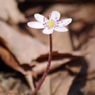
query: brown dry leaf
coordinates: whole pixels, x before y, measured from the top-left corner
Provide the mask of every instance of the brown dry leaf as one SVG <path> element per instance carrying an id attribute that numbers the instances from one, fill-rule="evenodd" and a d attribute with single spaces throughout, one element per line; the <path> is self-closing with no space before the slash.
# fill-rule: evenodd
<path id="1" fill-rule="evenodd" d="M 26 16 L 30 16 L 34 14 L 35 13 L 41 12 L 42 11 L 42 7 L 40 6 L 36 6 L 38 7 L 31 8 L 25 11 L 24 13 Z"/>
<path id="2" fill-rule="evenodd" d="M 76 9 L 78 10 L 76 11 L 71 13 L 70 15 L 73 19 L 73 23 L 71 23 L 70 27 L 71 31 L 74 31 L 72 33 L 73 45 L 76 50 L 80 45 L 85 44 L 85 42 L 90 38 L 88 37 L 93 37 L 95 33 L 95 13 L 94 12 L 95 8 L 95 4 L 90 3 L 92 4 L 87 4 L 83 5 L 85 4 L 79 5 Z"/>
<path id="3" fill-rule="evenodd" d="M 55 55 L 53 51 L 53 58 L 52 58 L 51 67 L 50 67 L 50 71 L 54 70 L 60 67 L 60 66 L 62 66 L 63 64 L 66 64 L 67 62 L 70 62 L 71 60 L 79 59 L 82 55 L 79 50 L 79 52 L 72 52 L 71 54 L 70 52 L 67 53 L 67 52 L 63 52 L 61 53 L 61 52 L 55 52 Z M 44 72 L 47 65 L 47 57 L 45 58 L 43 57 L 43 59 L 39 58 L 37 60 L 34 60 L 34 63 L 37 65 L 32 68 L 32 71 L 34 75 L 38 75 Z M 39 61 L 42 60 L 42 61 Z M 46 60 L 45 60 L 46 59 Z"/>
<path id="4" fill-rule="evenodd" d="M 86 26 L 86 24 L 82 21 L 76 21 L 72 23 L 71 22 L 70 29 L 76 33 L 78 33 L 83 30 Z"/>
<path id="5" fill-rule="evenodd" d="M 51 89 L 50 80 L 50 76 L 48 75 L 42 85 L 39 91 L 38 92 L 39 95 L 51 95 Z"/>
<path id="6" fill-rule="evenodd" d="M 1 21 L 0 22 L 0 31 L 1 29 L 0 34 L 0 36 L 6 41 L 5 45 L 8 46 L 9 46 L 8 48 L 12 53 L 13 54 L 14 54 L 17 60 L 22 66 L 22 64 L 35 65 L 33 64 L 32 63 L 33 59 L 34 60 L 39 56 L 43 54 L 49 53 L 48 52 L 48 47 L 43 44 L 37 40 L 33 38 L 28 35 L 20 33 L 20 32 L 12 27 Z M 6 44 L 7 42 L 7 45 Z M 39 50 L 40 49 L 42 50 Z"/>
<path id="7" fill-rule="evenodd" d="M 76 49 L 80 46 L 84 45 L 89 39 L 95 37 L 95 27 L 94 23 L 92 24 L 85 24 L 85 28 L 82 28 L 82 30 L 78 31 L 78 33 L 73 33 L 75 32 L 77 32 L 75 31 L 74 30 L 74 29 L 71 28 L 73 27 L 71 23 L 70 29 L 72 29 L 72 32 L 73 30 L 74 32 L 73 31 L 72 33 L 72 37 L 73 43 L 74 48 Z M 81 21 L 76 21 L 79 22 L 83 22 Z M 75 21 L 75 23 L 76 23 L 76 22 Z"/>
<path id="8" fill-rule="evenodd" d="M 48 16 L 51 12 L 55 10 L 60 12 L 62 16 L 66 16 L 67 17 L 66 15 L 68 14 L 72 14 L 70 13 L 77 10 L 76 6 L 77 8 L 77 5 L 75 4 L 70 5 L 72 4 L 62 4 L 58 3 L 60 4 L 56 3 L 58 4 L 54 4 L 49 7 L 43 14 L 43 16 L 44 14 L 47 18 Z"/>
<path id="9" fill-rule="evenodd" d="M 43 34 L 42 31 L 43 30 L 39 30 L 31 28 L 27 26 L 25 26 L 26 28 L 29 32 L 30 34 L 31 32 L 31 35 L 41 41 L 46 44 L 49 44 L 49 39 L 48 35 Z"/>
<path id="10" fill-rule="evenodd" d="M 80 43 L 76 35 L 77 34 L 72 33 L 72 37 L 73 45 L 74 49 L 77 49 L 80 45 Z"/>
<path id="11" fill-rule="evenodd" d="M 64 95 L 67 95 L 70 88 L 75 77 L 76 76 L 72 76 L 68 75 L 61 83 L 59 87 L 54 95 L 63 95 L 64 92 Z"/>
<path id="12" fill-rule="evenodd" d="M 3 43 L 14 56 L 20 65 L 24 65 L 25 64 L 29 65 L 32 70 L 32 73 L 36 76 L 43 73 L 46 67 L 46 64 L 40 64 L 39 65 L 35 62 L 39 59 L 40 60 L 41 58 L 42 62 L 40 63 L 44 63 L 44 58 L 45 60 L 46 58 L 46 62 L 45 63 L 47 63 L 48 51 L 48 50 L 47 46 L 43 44 L 39 41 L 29 36 L 30 35 L 23 34 L 18 31 L 12 27 L 5 23 L 1 21 L 0 22 L 0 28 L 1 30 L 0 35 L 4 41 L 3 42 Z M 75 59 L 81 57 L 81 53 L 79 52 L 68 52 L 64 51 L 64 52 L 61 50 L 57 51 L 59 52 L 54 52 L 53 50 L 53 55 L 56 60 L 54 60 L 54 65 L 52 61 L 51 70 L 53 70 L 59 67 L 63 64 L 72 60 L 73 59 Z M 32 78 L 32 74 L 28 74 L 28 72 L 26 75 L 24 74 L 26 78 L 27 80 L 28 78 L 28 82 L 32 89 L 34 89 L 32 84 L 31 82 Z M 43 67 L 41 71 L 40 66 L 42 66 Z M 33 69 L 32 66 L 34 65 L 35 65 Z M 17 68 L 12 67 L 16 70 Z M 38 49 L 42 48 L 41 49 L 41 50 Z M 38 70 L 39 72 L 39 73 L 37 72 Z M 6 63 L 7 65 L 7 60 Z M 11 62 L 10 65 L 12 64 Z M 66 57 L 67 55 L 67 59 Z M 5 60 L 4 58 L 3 60 Z M 60 60 L 57 60 L 58 59 Z M 57 64 L 59 65 L 56 65 Z"/>
<path id="13" fill-rule="evenodd" d="M 76 9 L 78 10 L 71 13 L 70 14 L 70 15 L 73 19 L 73 21 L 70 26 L 70 28 L 72 32 L 71 34 L 72 34 L 73 45 L 75 49 L 77 49 L 81 46 L 85 44 L 85 41 L 86 43 L 88 39 L 94 36 L 95 32 L 95 24 L 94 26 L 95 22 L 95 13 L 94 12 L 95 8 L 95 4 L 91 4 L 93 3 L 89 4 L 84 4 L 86 5 L 83 4 L 79 5 Z"/>
<path id="14" fill-rule="evenodd" d="M 58 74 L 52 75 L 51 76 L 51 85 L 52 95 L 64 95 L 62 94 L 67 95 L 68 95 L 68 92 L 72 83 L 73 79 L 74 81 L 75 76 L 72 76 L 68 74 L 68 71 L 62 71 L 60 72 L 56 73 Z"/>
<path id="15" fill-rule="evenodd" d="M 88 94 L 89 95 L 95 95 L 95 79 L 90 79 L 92 80 L 87 80 L 85 85 L 81 90 Z"/>
<path id="16" fill-rule="evenodd" d="M 66 52 L 70 52 L 74 50 L 73 49 L 71 41 L 69 32 L 59 33 L 54 31 L 53 36 L 53 46 L 59 50 L 62 50 Z"/>
<path id="17" fill-rule="evenodd" d="M 95 21 L 95 13 L 94 12 L 95 8 L 95 4 L 93 3 L 94 4 L 90 3 L 92 4 L 89 3 L 87 4 L 82 4 L 78 6 L 77 4 L 76 9 L 76 13 L 75 11 L 71 13 L 70 14 L 71 17 L 75 20 L 81 20 L 88 23 L 94 23 Z"/>
<path id="18" fill-rule="evenodd" d="M 62 94 L 67 95 L 68 95 L 68 93 L 70 89 L 71 85 L 72 85 L 75 78 L 79 73 L 81 70 L 81 63 L 80 65 L 81 61 L 80 59 L 76 60 L 78 59 L 74 60 L 68 63 L 62 68 L 60 69 L 63 71 L 60 71 L 51 75 L 51 85 L 52 95 L 64 95 Z M 72 74 L 68 73 L 71 72 L 72 72 Z"/>
<path id="19" fill-rule="evenodd" d="M 43 14 L 44 15 L 47 17 L 50 12 L 54 10 L 56 10 L 60 12 L 63 17 L 67 17 L 68 16 L 74 19 L 73 20 L 73 21 L 76 20 L 78 20 L 79 22 L 78 21 L 77 25 L 75 25 L 75 28 L 78 27 L 78 24 L 81 28 L 82 27 L 84 26 L 83 22 L 87 22 L 90 23 L 88 22 L 92 23 L 95 22 L 95 13 L 94 12 L 95 8 L 95 4 L 90 3 L 92 4 L 87 3 L 89 4 L 84 4 L 86 5 L 82 4 L 78 5 L 80 4 L 71 4 L 73 5 L 69 4 L 55 4 L 50 6 Z M 80 23 L 80 20 L 84 21 L 81 23 L 83 25 L 80 25 L 79 21 Z"/>
<path id="20" fill-rule="evenodd" d="M 94 78 L 95 76 L 95 63 L 94 65 L 95 59 L 95 38 L 90 38 L 82 47 L 82 53 L 83 51 L 85 55 L 84 56 L 88 66 L 87 74 L 88 72 L 88 78 L 91 78 L 92 76 L 92 74 Z M 91 77 L 90 76 L 91 73 Z"/>
<path id="21" fill-rule="evenodd" d="M 7 21 L 10 21 L 11 19 L 12 22 L 17 24 L 17 23 L 21 22 L 25 22 L 26 20 L 25 16 L 19 11 L 16 0 L 0 0 L 0 19 Z"/>
<path id="22" fill-rule="evenodd" d="M 25 75 L 25 71 L 21 68 L 23 67 L 19 67 L 21 66 L 17 63 L 19 62 L 16 62 L 16 61 L 12 54 L 10 53 L 9 52 L 9 51 L 4 48 L 0 46 L 0 55 L 1 59 L 5 62 L 5 64 L 9 66 L 15 70 L 20 72 Z"/>
<path id="23" fill-rule="evenodd" d="M 80 71 L 82 67 L 82 60 L 81 59 L 78 59 L 74 60 L 70 62 L 67 64 L 66 65 L 66 69 L 75 74 L 78 74 Z"/>
<path id="24" fill-rule="evenodd" d="M 54 94 L 63 80 L 68 74 L 68 72 L 67 71 L 61 72 L 59 70 L 59 72 L 51 74 L 51 91 L 53 95 L 54 95 Z"/>
<path id="25" fill-rule="evenodd" d="M 64 95 L 62 94 L 67 95 L 68 95 L 68 93 L 72 84 L 73 84 L 73 81 L 75 78 L 79 73 L 81 69 L 81 65 L 80 62 L 82 61 L 78 60 L 73 60 L 75 61 L 69 62 L 68 65 L 67 63 L 65 67 L 65 65 L 60 68 L 59 68 L 57 72 L 54 72 L 50 74 L 49 75 L 44 82 L 39 92 L 40 92 L 39 95 Z M 67 65 L 73 66 L 70 68 L 69 66 L 69 70 L 67 67 Z M 68 70 L 74 74 L 71 75 L 68 71 Z"/>
<path id="26" fill-rule="evenodd" d="M 24 75 L 31 89 L 34 90 L 33 79 L 30 68 L 28 71 L 23 70 L 25 69 L 21 67 L 17 61 L 9 51 L 4 48 L 0 46 L 0 55 L 1 59 L 5 62 L 5 64 L 9 66 L 15 70 L 18 71 Z M 30 71 L 29 72 L 29 70 L 30 70 Z"/>
<path id="27" fill-rule="evenodd" d="M 47 58 L 48 54 L 48 47 L 43 44 L 39 41 L 27 35 L 21 33 L 16 30 L 3 22 L 0 22 L 0 28 L 2 31 L 0 33 L 1 37 L 6 41 L 5 45 L 8 46 L 9 46 L 8 48 L 16 58 L 21 65 L 23 64 L 27 64 L 31 66 L 35 64 L 36 59 L 43 57 L 41 58 L 45 59 L 43 58 Z M 57 52 L 53 52 L 53 55 L 57 55 L 58 58 L 58 55 L 60 59 L 60 56 L 63 61 L 63 59 L 66 60 L 63 62 L 64 61 L 60 62 L 61 64 L 67 62 L 71 60 L 73 56 L 74 57 L 76 58 L 77 56 L 80 57 L 81 55 L 81 53 L 79 52 L 69 52 L 60 50 L 59 49 L 57 54 Z M 65 59 L 64 58 L 66 54 L 67 54 L 67 58 L 68 58 L 69 55 L 70 59 L 70 60 L 68 59 Z M 41 48 L 40 52 L 39 49 L 39 48 Z M 63 58 L 62 57 L 61 55 L 63 54 Z M 24 40 L 24 44 L 23 42 Z M 6 44 L 7 42 L 7 45 Z M 47 62 L 47 59 L 46 60 Z"/>
<path id="28" fill-rule="evenodd" d="M 95 55 L 95 50 L 94 52 L 95 44 L 95 25 L 92 24 L 92 26 L 86 26 L 87 27 L 86 31 L 82 32 L 80 32 L 80 33 L 77 37 L 77 39 L 81 46 L 81 48 L 80 48 L 84 54 L 84 57 L 88 68 L 87 71 L 88 76 L 86 77 L 91 78 L 95 77 L 95 67 L 94 63 L 95 59 L 94 61 L 95 57 L 94 59 Z M 75 42 L 74 39 L 73 41 Z M 87 28 L 89 27 L 89 29 Z"/>
<path id="29" fill-rule="evenodd" d="M 71 13 L 71 17 L 76 21 L 72 21 L 74 22 L 70 25 L 70 29 L 73 31 L 72 34 L 73 44 L 75 49 L 81 49 L 84 54 L 84 58 L 83 62 L 80 63 L 83 63 L 82 68 L 82 69 L 81 73 L 80 73 L 78 78 L 76 82 L 75 80 L 74 88 L 73 85 L 71 91 L 70 95 L 73 95 L 79 93 L 79 92 L 87 95 L 93 95 L 95 94 L 95 90 L 94 86 L 95 86 L 94 80 L 95 76 L 95 63 L 94 65 L 95 61 L 95 14 L 94 12 L 95 8 L 95 4 L 87 4 L 83 5 L 80 5 L 80 10 L 76 12 L 75 13 L 74 15 L 73 13 L 73 17 Z M 69 68 L 71 69 L 67 68 L 70 70 L 72 70 L 72 67 Z M 84 15 L 85 14 L 87 15 Z"/>
<path id="30" fill-rule="evenodd" d="M 26 75 L 25 73 L 25 77 L 32 91 L 34 91 L 34 85 L 33 80 L 33 76 L 31 72 L 32 71 L 28 71 Z"/>
<path id="31" fill-rule="evenodd" d="M 13 70 L 13 72 L 6 72 L 8 73 L 3 72 L 1 73 L 0 71 L 0 83 L 5 89 L 9 91 L 9 90 L 14 91 L 18 91 L 19 93 L 23 93 L 25 95 L 29 95 L 28 94 L 29 93 L 31 89 L 29 89 L 28 85 L 25 84 L 22 80 L 20 76 L 16 77 L 14 77 L 18 75 L 19 74 L 15 72 L 15 74 Z M 6 67 L 5 66 L 5 68 L 6 68 Z M 11 73 L 11 74 L 10 75 L 10 73 Z M 0 94 L 1 95 L 1 92 Z M 14 95 L 15 95 L 15 94 L 14 93 Z M 26 93 L 27 93 L 27 94 L 26 94 Z"/>
<path id="32" fill-rule="evenodd" d="M 95 25 L 89 25 L 91 26 L 87 26 L 85 27 L 89 27 L 89 28 L 78 36 L 79 43 L 82 45 L 86 43 L 89 39 L 95 37 Z"/>
<path id="33" fill-rule="evenodd" d="M 0 95 L 24 95 L 19 93 L 20 92 L 14 91 L 6 90 L 5 88 L 0 85 Z"/>

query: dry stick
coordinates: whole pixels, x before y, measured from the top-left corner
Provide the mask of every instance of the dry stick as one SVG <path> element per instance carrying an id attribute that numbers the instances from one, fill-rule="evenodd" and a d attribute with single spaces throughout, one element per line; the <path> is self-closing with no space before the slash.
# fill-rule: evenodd
<path id="1" fill-rule="evenodd" d="M 40 80 L 38 85 L 35 89 L 31 95 L 35 95 L 40 88 L 46 77 L 49 71 L 49 69 L 51 64 L 52 54 L 52 34 L 49 34 L 50 40 L 50 50 L 48 59 L 48 63 L 45 71 L 41 79 Z"/>

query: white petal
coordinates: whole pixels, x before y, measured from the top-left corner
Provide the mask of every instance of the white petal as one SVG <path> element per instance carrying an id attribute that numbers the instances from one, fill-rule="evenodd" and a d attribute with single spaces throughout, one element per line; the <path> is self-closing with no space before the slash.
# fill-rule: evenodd
<path id="1" fill-rule="evenodd" d="M 58 22 L 58 26 L 60 27 L 65 26 L 71 23 L 72 19 L 70 18 L 66 18 L 68 19 L 64 19 Z"/>
<path id="2" fill-rule="evenodd" d="M 44 16 L 40 14 L 35 14 L 34 16 L 37 21 L 40 22 L 44 23 L 48 21 L 48 19 Z"/>
<path id="3" fill-rule="evenodd" d="M 37 22 L 28 22 L 27 25 L 32 28 L 40 29 L 44 28 L 43 23 Z"/>
<path id="4" fill-rule="evenodd" d="M 53 20 L 56 21 L 60 19 L 60 13 L 57 11 L 53 11 L 49 16 L 49 20 Z"/>
<path id="5" fill-rule="evenodd" d="M 67 32 L 69 30 L 67 28 L 63 27 L 55 27 L 54 30 L 58 32 Z"/>
<path id="6" fill-rule="evenodd" d="M 45 34 L 52 34 L 53 33 L 53 29 L 51 29 L 45 28 L 42 32 Z"/>

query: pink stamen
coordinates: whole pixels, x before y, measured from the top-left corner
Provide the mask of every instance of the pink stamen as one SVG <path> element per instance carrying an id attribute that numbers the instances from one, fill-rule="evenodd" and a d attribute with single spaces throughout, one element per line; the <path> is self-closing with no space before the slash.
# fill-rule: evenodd
<path id="1" fill-rule="evenodd" d="M 43 22 L 45 22 L 45 16 L 43 19 Z"/>
<path id="2" fill-rule="evenodd" d="M 58 17 L 54 18 L 57 19 L 57 18 Z"/>
<path id="3" fill-rule="evenodd" d="M 61 24 L 63 22 L 61 19 Z"/>

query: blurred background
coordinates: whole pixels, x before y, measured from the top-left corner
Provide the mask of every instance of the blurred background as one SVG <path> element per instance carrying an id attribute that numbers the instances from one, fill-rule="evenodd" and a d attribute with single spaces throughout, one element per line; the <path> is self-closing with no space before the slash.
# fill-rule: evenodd
<path id="1" fill-rule="evenodd" d="M 95 0 L 0 0 L 0 91 L 1 95 L 29 95 L 34 89 L 42 75 L 45 70 L 47 62 L 48 62 L 49 44 L 49 39 L 48 35 L 43 34 L 41 29 L 39 30 L 30 28 L 27 26 L 27 22 L 31 21 L 35 21 L 34 16 L 35 13 L 39 13 L 43 15 L 48 18 L 50 13 L 55 10 L 60 12 L 61 16 L 60 20 L 61 19 L 68 18 L 72 18 L 72 22 L 67 28 L 70 30 L 67 32 L 59 33 L 55 31 L 54 31 L 52 35 L 53 45 L 53 54 L 52 63 L 49 74 L 48 74 L 44 83 L 38 93 L 38 95 L 95 95 Z"/>

